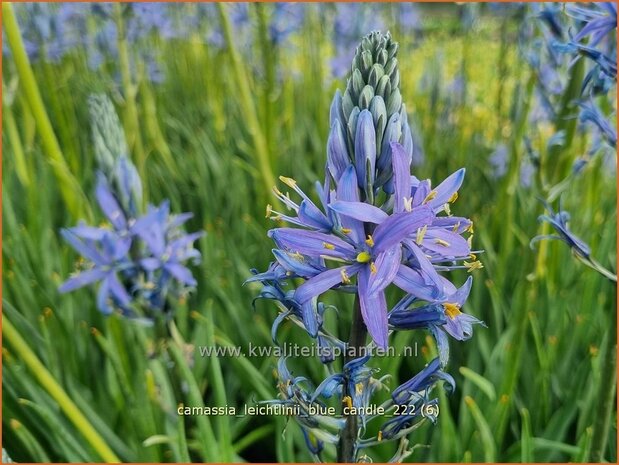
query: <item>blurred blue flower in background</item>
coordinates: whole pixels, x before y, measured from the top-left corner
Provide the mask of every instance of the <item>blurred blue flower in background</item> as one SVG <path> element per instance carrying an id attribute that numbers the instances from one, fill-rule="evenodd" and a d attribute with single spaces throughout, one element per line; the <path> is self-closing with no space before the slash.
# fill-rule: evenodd
<path id="1" fill-rule="evenodd" d="M 159 207 L 148 206 L 146 213 L 142 215 L 142 192 L 141 181 L 134 166 L 128 158 L 124 135 L 112 104 L 106 96 L 92 96 L 89 101 L 96 157 L 100 168 L 96 190 L 97 201 L 109 224 L 101 227 L 94 227 L 83 224 L 61 231 L 62 236 L 82 257 L 81 270 L 59 287 L 60 292 L 68 292 L 99 282 L 97 304 L 100 311 L 107 315 L 117 310 L 125 316 L 133 318 L 152 318 L 171 311 L 171 299 L 181 299 L 198 284 L 185 264 L 199 262 L 201 255 L 192 245 L 203 233 L 186 234 L 182 225 L 191 218 L 191 214 L 170 215 L 168 201 L 164 201 Z"/>

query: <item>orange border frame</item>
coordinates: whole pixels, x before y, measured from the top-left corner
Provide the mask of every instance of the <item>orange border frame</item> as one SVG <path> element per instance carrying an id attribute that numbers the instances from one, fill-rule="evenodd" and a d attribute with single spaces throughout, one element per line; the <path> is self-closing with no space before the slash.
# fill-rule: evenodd
<path id="1" fill-rule="evenodd" d="M 379 0 L 373 2 L 369 0 L 359 0 L 355 2 L 350 0 L 344 0 L 338 3 L 406 3 L 401 1 L 390 2 L 386 0 Z M 2 406 L 2 357 L 0 357 L 0 410 Z M 411 3 L 455 3 L 444 0 L 426 0 L 422 2 L 415 1 Z M 183 0 L 151 0 L 150 3 L 172 3 L 183 2 Z M 76 3 L 80 0 L 68 0 L 64 2 L 53 0 L 48 2 L 37 1 L 33 3 Z M 323 2 L 319 0 L 307 0 L 304 2 L 285 2 L 288 3 L 336 3 L 331 1 Z M 273 0 L 250 0 L 246 3 L 277 3 Z M 619 404 L 619 373 L 617 377 L 618 384 L 615 395 L 617 403 Z M 0 449 L 2 446 L 2 422 L 0 422 Z M 11 2 L 5 2 L 0 0 L 0 3 L 26 3 L 22 0 Z M 462 3 L 491 3 L 487 1 L 473 2 L 468 0 Z M 617 446 L 619 450 L 619 430 L 615 424 L 617 431 Z M 617 181 L 616 193 L 619 197 L 619 175 Z M 128 3 L 128 2 L 120 0 L 112 0 L 111 3 Z M 505 0 L 497 0 L 497 3 L 515 3 Z M 220 3 L 237 3 L 231 0 L 224 0 Z M 147 3 L 149 0 L 136 0 L 137 3 Z M 619 323 L 616 329 L 616 335 L 619 340 Z M 2 217 L 0 217 L 0 234 L 2 234 Z M 2 282 L 0 282 L 0 300 L 2 297 Z M 0 74 L 2 71 L 2 57 L 0 57 Z M 0 162 L 2 159 L 2 147 L 0 144 Z M 0 352 L 3 346 L 2 343 L 2 338 L 0 335 Z M 0 124 L 2 120 L 2 109 L 0 106 Z M 0 266 L 3 266 L 3 259 L 0 255 Z M 531 0 L 525 0 L 526 3 L 537 3 Z M 199 3 L 217 3 L 212 1 L 198 2 Z M 533 462 L 529 465 L 536 464 L 542 465 L 541 462 Z M 448 465 L 438 462 L 432 462 L 438 465 Z M 0 164 L 0 177 L 2 177 L 2 167 Z M 0 24 L 2 20 L 2 13 L 0 9 Z M 2 212 L 2 205 L 0 201 L 0 216 Z M 617 248 L 619 248 L 619 237 L 617 237 Z M 2 327 L 2 320 L 0 317 L 0 332 Z M 575 3 L 573 0 L 561 3 Z M 619 217 L 616 225 L 619 230 Z M 2 89 L 0 89 L 0 98 L 2 98 Z M 619 106 L 619 94 L 617 100 L 617 106 Z M 616 310 L 619 314 L 619 303 Z M 0 187 L 2 186 L 2 179 L 0 178 Z M 2 237 L 0 237 L 0 245 L 2 245 Z M 0 46 L 2 43 L 2 37 L 0 37 Z M 617 36 L 619 40 L 619 30 Z M 616 257 L 619 258 L 619 252 Z M 619 349 L 617 353 L 619 356 Z M 308 463 L 305 465 L 312 465 Z"/>

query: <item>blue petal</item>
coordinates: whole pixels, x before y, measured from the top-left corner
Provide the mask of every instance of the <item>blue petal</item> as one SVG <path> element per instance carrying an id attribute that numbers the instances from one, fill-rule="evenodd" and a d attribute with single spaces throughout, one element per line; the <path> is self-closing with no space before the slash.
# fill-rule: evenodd
<path id="1" fill-rule="evenodd" d="M 117 302 L 124 306 L 129 306 L 131 299 L 124 286 L 118 279 L 115 273 L 108 273 L 106 280 L 104 281 L 109 287 L 109 292 L 113 295 Z"/>
<path id="2" fill-rule="evenodd" d="M 70 292 L 79 288 L 86 286 L 95 282 L 103 278 L 107 273 L 99 268 L 94 268 L 94 269 L 82 272 L 64 282 L 59 288 L 59 292 L 64 293 Z"/>
<path id="3" fill-rule="evenodd" d="M 339 119 L 336 119 L 332 125 L 329 136 L 327 146 L 327 162 L 329 170 L 335 182 L 339 182 L 340 177 L 346 169 L 351 163 L 349 158 L 345 140 L 343 136 L 342 128 Z"/>
<path id="4" fill-rule="evenodd" d="M 316 298 L 312 298 L 301 305 L 302 317 L 304 325 L 306 330 L 310 336 L 315 338 L 318 333 L 318 323 L 317 310 L 316 308 L 317 302 Z"/>
<path id="5" fill-rule="evenodd" d="M 359 202 L 360 198 L 359 188 L 354 167 L 351 164 L 344 172 L 341 177 L 337 187 L 337 200 L 340 201 Z M 355 243 L 359 243 L 365 239 L 364 225 L 357 220 L 347 217 L 342 217 L 340 220 L 342 227 L 347 228 L 351 230 L 351 237 Z"/>
<path id="6" fill-rule="evenodd" d="M 436 196 L 427 203 L 433 208 L 436 209 L 441 207 L 446 203 L 447 203 L 454 193 L 458 191 L 464 179 L 465 173 L 465 169 L 461 168 L 448 177 L 434 189 Z"/>
<path id="7" fill-rule="evenodd" d="M 402 264 L 392 282 L 401 289 L 409 293 L 420 299 L 428 301 L 434 301 L 440 296 L 440 292 L 435 286 L 429 286 L 424 278 L 419 271 L 410 268 Z"/>
<path id="8" fill-rule="evenodd" d="M 442 294 L 444 280 L 442 278 L 437 272 L 433 265 L 428 258 L 417 245 L 417 244 L 411 241 L 405 241 L 405 245 L 411 252 L 416 261 L 426 285 L 435 290 L 437 299 Z"/>
<path id="9" fill-rule="evenodd" d="M 80 255 L 98 265 L 102 265 L 107 264 L 107 262 L 91 241 L 85 242 L 79 239 L 77 235 L 70 229 L 62 229 L 60 232 L 62 236 Z"/>
<path id="10" fill-rule="evenodd" d="M 433 304 L 421 306 L 410 309 L 406 308 L 400 308 L 389 313 L 389 323 L 397 329 L 411 329 L 428 328 L 433 324 L 444 324 L 447 318 L 441 305 Z"/>
<path id="11" fill-rule="evenodd" d="M 376 273 L 370 273 L 369 280 L 369 288 L 368 292 L 371 294 L 381 291 L 391 284 L 399 269 L 402 256 L 402 250 L 399 244 L 394 247 L 378 255 L 375 261 Z"/>
<path id="12" fill-rule="evenodd" d="M 441 366 L 444 367 L 447 365 L 449 358 L 449 343 L 446 334 L 442 329 L 435 325 L 430 325 L 430 330 L 434 337 L 436 342 Z"/>
<path id="13" fill-rule="evenodd" d="M 465 303 L 468 298 L 472 285 L 473 277 L 469 276 L 466 281 L 457 291 L 451 298 L 455 301 L 453 302 L 456 303 L 462 307 Z"/>
<path id="14" fill-rule="evenodd" d="M 360 270 L 358 278 L 358 291 L 362 316 L 369 333 L 375 343 L 379 348 L 386 349 L 388 345 L 388 332 L 387 307 L 385 295 L 382 291 L 372 294 L 369 293 L 369 276 L 370 272 L 369 267 L 365 266 Z"/>
<path id="15" fill-rule="evenodd" d="M 334 236 L 318 232 L 291 228 L 279 228 L 268 231 L 268 235 L 274 240 L 278 247 L 287 249 L 293 252 L 298 252 L 304 255 L 308 255 L 312 257 L 328 256 L 346 259 L 354 259 L 356 256 L 355 249 L 349 244 Z"/>
<path id="16" fill-rule="evenodd" d="M 317 296 L 342 283 L 342 270 L 344 270 L 349 277 L 354 276 L 363 265 L 358 264 L 327 270 L 315 276 L 308 280 L 296 289 L 294 296 L 295 300 L 301 304 L 316 296 Z"/>
<path id="17" fill-rule="evenodd" d="M 394 183 L 394 195 L 395 199 L 394 212 L 401 212 L 405 211 L 405 199 L 409 199 L 411 196 L 411 186 L 410 165 L 411 161 L 404 149 L 399 143 L 391 142 Z"/>
<path id="18" fill-rule="evenodd" d="M 161 261 L 159 259 L 152 257 L 147 257 L 140 260 L 140 263 L 143 268 L 148 271 L 153 271 L 161 267 L 162 265 Z"/>
<path id="19" fill-rule="evenodd" d="M 197 285 L 197 282 L 193 276 L 190 270 L 184 266 L 178 263 L 173 263 L 169 262 L 164 265 L 165 269 L 181 283 L 192 287 Z"/>
<path id="20" fill-rule="evenodd" d="M 426 206 L 421 206 L 410 212 L 394 213 L 387 219 L 377 226 L 373 235 L 375 252 L 381 252 L 386 250 L 401 242 L 407 237 L 425 225 L 431 224 L 434 217 L 432 210 Z"/>
<path id="21" fill-rule="evenodd" d="M 333 225 L 323 212 L 312 202 L 308 199 L 301 201 L 298 213 L 298 217 L 304 225 L 318 229 L 328 231 L 332 229 Z"/>
<path id="22" fill-rule="evenodd" d="M 111 191 L 107 181 L 101 173 L 98 178 L 98 182 L 96 188 L 96 194 L 97 200 L 103 212 L 110 221 L 116 230 L 124 230 L 127 226 L 125 215 L 116 198 Z"/>
<path id="23" fill-rule="evenodd" d="M 109 233 L 109 230 L 102 228 L 98 228 L 90 226 L 83 224 L 79 224 L 79 225 L 70 229 L 71 232 L 77 236 L 84 239 L 97 241 L 102 239 L 105 234 Z"/>
<path id="24" fill-rule="evenodd" d="M 304 257 L 288 252 L 277 249 L 273 249 L 272 251 L 279 264 L 287 271 L 291 272 L 300 277 L 309 278 L 314 276 L 322 271 L 311 263 Z"/>
<path id="25" fill-rule="evenodd" d="M 358 182 L 360 187 L 365 191 L 366 183 L 373 185 L 376 156 L 376 138 L 372 115 L 367 109 L 360 112 L 357 122 L 355 137 L 355 164 Z M 369 173 L 366 171 L 369 167 Z"/>
<path id="26" fill-rule="evenodd" d="M 101 282 L 97 295 L 97 306 L 102 313 L 108 315 L 113 312 L 113 308 L 109 304 L 110 297 L 109 294 L 109 281 L 106 279 Z"/>
<path id="27" fill-rule="evenodd" d="M 379 208 L 366 203 L 360 202 L 337 201 L 328 206 L 329 208 L 342 215 L 364 222 L 379 224 L 390 216 Z"/>
<path id="28" fill-rule="evenodd" d="M 331 398 L 334 393 L 341 391 L 342 384 L 344 381 L 344 377 L 341 373 L 337 373 L 328 377 L 324 380 L 321 383 L 316 389 L 312 395 L 311 400 L 313 402 L 320 396 L 327 398 Z"/>
<path id="29" fill-rule="evenodd" d="M 422 246 L 426 249 L 436 253 L 443 257 L 467 257 L 470 253 L 470 248 L 466 240 L 459 235 L 443 229 L 432 229 L 428 229 L 422 242 Z"/>
<path id="30" fill-rule="evenodd" d="M 429 180 L 423 180 L 418 183 L 414 190 L 413 201 L 413 207 L 421 206 L 426 198 L 430 193 L 431 189 Z"/>

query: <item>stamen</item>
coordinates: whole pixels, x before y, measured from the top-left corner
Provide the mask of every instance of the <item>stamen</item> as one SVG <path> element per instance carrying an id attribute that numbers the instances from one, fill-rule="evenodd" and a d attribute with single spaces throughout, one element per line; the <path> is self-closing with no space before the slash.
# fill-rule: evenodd
<path id="1" fill-rule="evenodd" d="M 351 397 L 347 395 L 342 400 L 343 403 L 350 409 L 352 409 L 352 401 Z"/>
<path id="2" fill-rule="evenodd" d="M 362 394 L 363 390 L 363 383 L 360 382 L 355 385 L 355 392 L 357 396 L 360 396 Z"/>
<path id="3" fill-rule="evenodd" d="M 460 222 L 459 220 L 454 226 L 452 229 L 452 232 L 456 233 L 457 232 L 459 228 L 461 223 Z"/>
<path id="4" fill-rule="evenodd" d="M 377 268 L 374 262 L 372 262 L 371 261 L 370 266 L 371 273 L 376 274 L 377 272 Z"/>
<path id="5" fill-rule="evenodd" d="M 332 244 L 325 242 L 323 242 L 323 247 L 326 249 L 330 250 L 334 250 L 335 248 L 336 247 Z"/>
<path id="6" fill-rule="evenodd" d="M 371 235 L 368 235 L 366 241 L 365 239 L 366 244 L 370 247 L 373 247 L 374 245 L 374 241 Z"/>
<path id="7" fill-rule="evenodd" d="M 423 241 L 425 235 L 427 231 L 427 225 L 422 226 L 424 227 L 418 228 L 417 233 L 416 243 L 417 245 L 421 245 Z"/>
<path id="8" fill-rule="evenodd" d="M 434 242 L 439 245 L 446 247 L 449 247 L 450 245 L 450 243 L 444 240 L 436 238 Z"/>
<path id="9" fill-rule="evenodd" d="M 460 307 L 457 303 L 444 303 L 443 306 L 445 310 L 445 314 L 452 320 L 454 320 L 457 316 L 461 314 Z"/>
<path id="10" fill-rule="evenodd" d="M 272 206 L 271 204 L 267 204 L 266 207 L 266 211 L 265 218 L 269 218 L 271 216 L 272 210 Z"/>
<path id="11" fill-rule="evenodd" d="M 445 213 L 446 211 L 447 216 L 451 216 L 451 213 L 449 203 L 445 203 L 443 206 Z"/>
<path id="12" fill-rule="evenodd" d="M 472 235 L 467 238 L 467 243 L 469 248 L 472 248 L 472 243 L 473 235 Z"/>
<path id="13" fill-rule="evenodd" d="M 291 178 L 283 176 L 279 176 L 280 181 L 281 181 L 288 186 L 294 189 L 295 188 L 297 183 L 296 182 L 293 178 Z"/>
<path id="14" fill-rule="evenodd" d="M 484 265 L 478 260 L 476 260 L 472 262 L 463 262 L 464 267 L 468 270 L 466 271 L 470 273 L 475 270 L 482 269 Z"/>
<path id="15" fill-rule="evenodd" d="M 466 231 L 471 233 L 472 234 L 474 233 L 473 224 L 473 222 L 471 222 L 467 228 Z"/>
<path id="16" fill-rule="evenodd" d="M 383 439 L 383 434 L 382 430 L 379 430 L 377 437 L 378 442 L 381 442 Z"/>
<path id="17" fill-rule="evenodd" d="M 412 211 L 412 205 L 413 199 L 412 197 L 408 198 L 405 197 L 403 200 L 404 204 L 405 211 L 410 212 Z"/>
<path id="18" fill-rule="evenodd" d="M 423 201 L 422 204 L 426 204 L 428 202 L 432 200 L 436 197 L 437 193 L 435 190 L 433 190 L 429 192 L 429 193 Z"/>
<path id="19" fill-rule="evenodd" d="M 350 278 L 348 274 L 347 273 L 345 268 L 342 268 L 340 272 L 341 276 L 341 280 L 343 284 L 350 284 Z"/>
<path id="20" fill-rule="evenodd" d="M 450 197 L 448 200 L 449 203 L 454 203 L 458 198 L 459 197 L 458 192 L 454 192 Z"/>
<path id="21" fill-rule="evenodd" d="M 347 235 L 351 233 L 353 229 L 347 228 L 342 227 L 341 230 L 342 233 Z"/>

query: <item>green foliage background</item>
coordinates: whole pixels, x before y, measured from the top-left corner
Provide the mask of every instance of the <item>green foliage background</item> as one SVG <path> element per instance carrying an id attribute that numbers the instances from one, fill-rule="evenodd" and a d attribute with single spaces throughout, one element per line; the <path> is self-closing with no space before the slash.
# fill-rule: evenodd
<path id="1" fill-rule="evenodd" d="M 261 302 L 251 309 L 258 286 L 242 284 L 252 268 L 265 269 L 272 257 L 266 231 L 274 225 L 264 217 L 265 203 L 273 201 L 267 187 L 279 174 L 294 177 L 306 191 L 323 174 L 330 99 L 343 80 L 331 80 L 327 57 L 334 52 L 317 9 L 311 7 L 291 53 L 262 42 L 259 27 L 247 61 L 246 50 L 212 48 L 199 39 L 164 41 L 154 36 L 150 45 L 161 52 L 166 81 L 154 85 L 134 69 L 118 87 L 112 79 L 120 63 L 106 63 L 103 73 L 89 71 L 84 54 L 77 53 L 56 64 L 40 62 L 33 65 L 34 76 L 70 175 L 78 182 L 92 209 L 75 193 L 73 206 L 68 205 L 23 81 L 11 57 L 3 61 L 3 316 L 13 327 L 113 453 L 123 461 L 310 461 L 298 426 L 279 417 L 178 417 L 177 405 L 242 405 L 275 397 L 275 357 L 202 359 L 196 349 L 200 345 L 269 345 L 275 306 Z M 427 12 L 424 40 L 391 31 L 399 42 L 403 98 L 424 142 L 425 161 L 413 174 L 438 181 L 463 165 L 468 174 L 452 211 L 475 220 L 475 246 L 484 250 L 466 311 L 487 322 L 469 341 L 451 345 L 452 356 L 448 368 L 459 386 L 452 396 L 441 395 L 439 422 L 426 425 L 411 436 L 412 461 L 587 461 L 590 457 L 594 422 L 600 414 L 600 393 L 614 388 L 601 380 L 601 368 L 616 337 L 616 286 L 576 261 L 563 243 L 528 244 L 534 235 L 549 232 L 536 221 L 544 209 L 536 197 L 544 197 L 570 173 L 572 161 L 586 150 L 587 135 L 578 134 L 553 156 L 545 149 L 554 127 L 528 128 L 533 76 L 516 49 L 517 21 L 484 16 L 473 32 L 461 31 L 452 18 Z M 56 287 L 74 270 L 76 255 L 59 237 L 58 230 L 84 218 L 103 220 L 93 201 L 94 160 L 85 98 L 93 91 L 108 92 L 115 101 L 151 203 L 170 198 L 173 210 L 194 212 L 188 230 L 205 229 L 208 234 L 199 243 L 204 263 L 193 270 L 199 282 L 197 293 L 178 307 L 168 338 L 115 316 L 106 319 L 97 311 L 91 289 L 60 296 Z M 101 461 L 101 454 L 85 437 L 85 429 L 72 422 L 45 382 L 24 363 L 24 348 L 7 340 L 3 330 L 3 446 L 16 461 Z M 616 269 L 616 180 L 598 156 L 578 176 L 571 176 L 562 196 L 563 207 L 572 213 L 571 229 L 591 245 L 594 256 L 609 269 Z M 420 369 L 436 351 L 431 339 L 422 334 L 397 334 L 394 345 L 419 344 L 420 357 L 379 360 L 377 367 L 394 374 L 393 387 Z M 523 136 L 529 135 L 542 160 L 533 185 L 525 189 L 519 182 L 521 165 L 526 159 Z M 508 174 L 495 180 L 488 159 L 499 142 L 509 147 Z M 616 462 L 616 409 L 614 405 L 604 460 Z M 348 301 L 340 300 L 338 317 L 328 321 L 346 335 L 350 320 Z M 467 84 L 464 102 L 455 100 L 447 84 L 461 71 Z M 321 366 L 309 361 L 294 361 L 295 372 L 322 375 Z M 280 339 L 307 343 L 302 332 L 285 325 Z M 386 461 L 394 451 L 387 443 L 370 454 L 375 461 Z M 258 25 L 266 5 L 251 5 L 251 15 Z"/>

